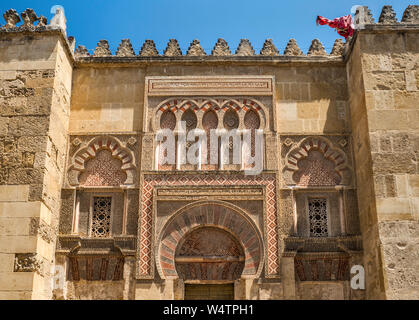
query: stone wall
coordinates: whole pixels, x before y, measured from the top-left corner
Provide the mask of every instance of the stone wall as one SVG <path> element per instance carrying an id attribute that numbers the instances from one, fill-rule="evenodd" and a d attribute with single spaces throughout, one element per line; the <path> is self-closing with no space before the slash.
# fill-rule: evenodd
<path id="1" fill-rule="evenodd" d="M 352 85 L 351 97 L 352 119 L 358 175 L 358 197 L 360 204 L 360 215 L 366 249 L 365 262 L 367 269 L 369 287 L 367 291 L 369 297 L 395 299 L 417 299 L 419 284 L 414 271 L 419 267 L 415 252 L 418 248 L 418 161 L 419 114 L 417 106 L 418 96 L 419 45 L 417 31 L 410 31 L 400 26 L 393 29 L 389 28 L 383 32 L 377 27 L 372 27 L 359 33 L 357 37 L 349 64 L 350 85 Z M 383 271 L 377 274 L 376 269 Z"/>
<path id="2" fill-rule="evenodd" d="M 55 243 L 58 225 L 61 186 L 67 150 L 67 133 L 70 102 L 72 71 L 72 57 L 69 51 L 67 42 L 59 30 L 42 34 L 28 32 L 0 32 L 0 79 L 1 83 L 0 102 L 0 153 L 1 157 L 0 200 L 0 254 L 2 258 L 0 277 L 0 299 L 51 299 L 51 279 L 54 269 Z"/>

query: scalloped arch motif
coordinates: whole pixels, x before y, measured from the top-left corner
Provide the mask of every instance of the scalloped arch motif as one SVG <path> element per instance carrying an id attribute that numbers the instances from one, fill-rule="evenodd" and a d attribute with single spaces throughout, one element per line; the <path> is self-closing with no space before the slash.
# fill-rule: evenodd
<path id="1" fill-rule="evenodd" d="M 230 109 L 234 109 L 238 113 L 244 112 L 245 113 L 252 110 L 259 115 L 261 128 L 264 128 L 266 123 L 268 123 L 268 118 L 269 114 L 266 107 L 260 102 L 254 99 L 248 98 L 227 98 L 205 99 L 180 99 L 172 98 L 164 101 L 157 106 L 156 119 L 160 119 L 162 115 L 165 111 L 169 110 L 175 113 L 179 112 L 183 113 L 190 109 L 196 113 L 200 113 L 204 114 L 209 110 L 213 110 L 216 112 L 226 112 Z"/>
<path id="2" fill-rule="evenodd" d="M 152 258 L 156 258 L 156 253 L 154 253 L 153 228 L 153 191 L 155 186 L 174 186 L 178 185 L 201 186 L 231 185 L 235 186 L 242 185 L 264 185 L 266 188 L 266 216 L 265 221 L 266 251 L 265 255 L 266 259 L 266 264 L 265 273 L 269 276 L 275 277 L 279 275 L 278 234 L 278 227 L 276 203 L 276 179 L 274 175 L 253 176 L 235 175 L 220 175 L 168 175 L 162 176 L 146 175 L 143 180 L 141 208 L 142 212 L 139 227 L 139 232 L 137 252 L 138 257 L 137 262 L 138 270 L 137 277 L 142 278 L 149 279 L 154 277 L 154 264 Z"/>
<path id="3" fill-rule="evenodd" d="M 188 205 L 178 210 L 166 224 L 162 232 L 162 236 L 159 242 L 159 251 L 156 258 L 157 265 L 159 273 L 163 278 L 172 277 L 177 277 L 175 262 L 175 253 L 178 246 L 181 241 L 189 232 L 201 227 L 207 227 L 209 226 L 226 230 L 237 238 L 244 250 L 245 260 L 243 275 L 248 276 L 255 276 L 261 273 L 263 257 L 263 246 L 262 238 L 256 227 L 246 215 L 237 207 L 221 201 L 200 201 Z"/>
<path id="4" fill-rule="evenodd" d="M 324 167 L 328 167 L 326 163 L 333 163 L 334 167 L 332 170 L 334 170 L 338 176 L 338 178 L 335 177 L 336 185 L 350 185 L 350 172 L 346 155 L 340 148 L 334 148 L 332 143 L 324 137 L 307 137 L 300 142 L 296 147 L 290 150 L 286 157 L 286 165 L 284 169 L 284 178 L 287 184 L 294 185 L 299 181 L 295 181 L 294 178 L 298 172 L 302 170 L 299 165 L 300 161 L 308 159 L 311 151 L 318 151 L 323 155 L 325 163 Z M 331 185 L 330 181 L 332 177 L 327 177 L 328 182 L 327 185 Z M 315 181 L 319 181 L 321 179 L 314 179 Z"/>
<path id="5" fill-rule="evenodd" d="M 120 168 L 126 175 L 126 178 L 122 185 L 133 185 L 135 182 L 135 175 L 136 169 L 135 162 L 135 158 L 132 151 L 127 148 L 115 137 L 105 136 L 97 137 L 82 145 L 72 158 L 68 173 L 68 181 L 71 186 L 76 186 L 80 185 L 79 179 L 81 174 L 86 171 L 86 165 L 88 161 L 97 157 L 100 151 L 107 150 L 111 153 L 112 158 L 119 160 L 122 164 Z"/>

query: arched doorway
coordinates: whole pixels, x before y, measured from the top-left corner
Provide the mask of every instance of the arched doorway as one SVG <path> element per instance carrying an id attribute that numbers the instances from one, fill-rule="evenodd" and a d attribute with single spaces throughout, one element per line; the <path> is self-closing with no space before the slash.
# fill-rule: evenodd
<path id="1" fill-rule="evenodd" d="M 238 241 L 228 232 L 222 229 L 213 227 L 202 227 L 189 232 L 181 241 L 177 249 L 175 258 L 176 268 L 178 275 L 185 283 L 185 300 L 202 300 L 206 299 L 215 300 L 234 300 L 234 281 L 240 278 L 244 268 L 244 250 Z"/>
<path id="2" fill-rule="evenodd" d="M 186 206 L 176 212 L 166 224 L 162 231 L 159 243 L 159 249 L 156 262 L 161 277 L 165 279 L 181 279 L 185 284 L 185 299 L 213 300 L 222 299 L 234 299 L 234 282 L 242 277 L 255 278 L 261 274 L 263 259 L 263 244 L 261 235 L 251 219 L 239 208 L 231 204 L 220 201 L 201 201 Z"/>

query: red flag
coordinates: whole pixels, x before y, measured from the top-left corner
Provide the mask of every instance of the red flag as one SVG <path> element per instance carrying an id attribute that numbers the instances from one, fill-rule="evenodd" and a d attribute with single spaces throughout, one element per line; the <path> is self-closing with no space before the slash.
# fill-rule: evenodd
<path id="1" fill-rule="evenodd" d="M 335 20 L 330 20 L 321 16 L 317 16 L 316 23 L 322 25 L 328 25 L 333 28 L 335 28 L 339 35 L 343 36 L 346 39 L 353 36 L 354 30 L 353 22 L 351 14 L 346 16 L 342 17 L 334 19 Z"/>

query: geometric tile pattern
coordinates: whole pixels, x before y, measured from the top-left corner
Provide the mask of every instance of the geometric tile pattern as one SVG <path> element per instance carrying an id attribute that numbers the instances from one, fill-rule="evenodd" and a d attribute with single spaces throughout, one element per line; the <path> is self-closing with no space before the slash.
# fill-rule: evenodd
<path id="1" fill-rule="evenodd" d="M 278 275 L 279 271 L 277 218 L 276 199 L 276 184 L 274 175 L 267 175 L 247 176 L 243 174 L 236 174 L 226 175 L 222 174 L 210 175 L 196 175 L 186 174 L 184 175 L 145 175 L 142 189 L 141 214 L 141 222 L 139 242 L 139 277 L 143 277 L 148 278 L 152 276 L 153 253 L 152 232 L 153 223 L 152 218 L 153 190 L 155 186 L 174 186 L 178 185 L 201 186 L 220 186 L 232 185 L 237 186 L 258 185 L 262 185 L 266 186 L 266 217 L 265 226 L 267 241 L 267 275 Z"/>

